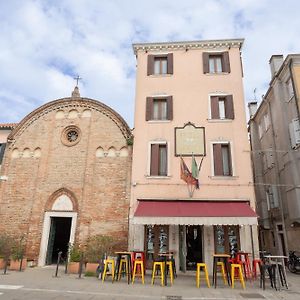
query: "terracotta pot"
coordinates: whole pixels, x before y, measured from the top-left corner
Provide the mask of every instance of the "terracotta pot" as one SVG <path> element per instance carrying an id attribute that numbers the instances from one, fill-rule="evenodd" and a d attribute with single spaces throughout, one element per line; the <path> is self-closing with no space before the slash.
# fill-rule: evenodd
<path id="1" fill-rule="evenodd" d="M 71 274 L 78 274 L 79 272 L 79 264 L 81 263 L 77 262 L 69 262 L 68 265 L 68 273 Z"/>
<path id="2" fill-rule="evenodd" d="M 11 259 L 10 262 L 9 270 L 10 268 L 10 270 L 14 270 L 18 271 L 20 268 L 20 260 L 15 260 Z M 25 258 L 23 258 L 22 263 L 22 270 L 25 270 L 27 266 L 27 259 Z"/>
<path id="3" fill-rule="evenodd" d="M 98 267 L 98 263 L 87 263 L 86 265 L 85 272 L 92 272 L 96 273 L 97 267 Z"/>
<path id="4" fill-rule="evenodd" d="M 0 258 L 0 269 L 4 269 L 5 265 L 5 262 L 3 258 Z"/>

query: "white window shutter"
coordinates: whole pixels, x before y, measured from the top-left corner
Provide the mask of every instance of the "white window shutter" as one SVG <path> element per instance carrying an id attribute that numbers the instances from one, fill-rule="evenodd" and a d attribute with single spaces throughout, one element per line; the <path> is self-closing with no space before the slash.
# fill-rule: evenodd
<path id="1" fill-rule="evenodd" d="M 299 144 L 300 142 L 300 128 L 299 119 L 297 118 L 292 120 L 293 124 L 295 136 L 295 140 L 296 144 Z"/>

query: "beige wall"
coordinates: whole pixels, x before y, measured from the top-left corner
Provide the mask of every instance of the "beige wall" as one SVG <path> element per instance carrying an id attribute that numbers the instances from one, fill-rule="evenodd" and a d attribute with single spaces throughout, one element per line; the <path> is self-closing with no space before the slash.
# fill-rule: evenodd
<path id="1" fill-rule="evenodd" d="M 10 134 L 11 130 L 7 129 L 0 129 L 0 143 L 6 143 L 8 135 Z"/>
<path id="2" fill-rule="evenodd" d="M 135 199 L 146 196 L 174 198 L 188 198 L 186 185 L 180 178 L 180 158 L 174 156 L 174 127 L 181 127 L 189 121 L 196 125 L 205 127 L 206 143 L 206 153 L 200 174 L 200 189 L 194 193 L 193 199 L 249 199 L 254 208 L 254 196 L 253 187 L 247 184 L 252 181 L 250 159 L 249 143 L 247 137 L 240 58 L 239 48 L 233 48 L 229 50 L 231 69 L 231 74 L 217 75 L 203 74 L 202 67 L 202 50 L 196 50 L 186 51 L 182 50 L 174 51 L 174 74 L 162 76 L 147 76 L 147 55 L 155 53 L 139 51 L 137 58 L 137 74 L 135 124 L 134 137 L 135 135 L 132 181 L 136 184 L 132 192 L 132 205 L 136 204 Z M 168 141 L 169 153 L 169 177 L 161 179 L 147 178 L 149 166 L 149 142 L 158 140 Z M 213 177 L 212 148 L 211 143 L 215 141 L 228 141 L 232 144 L 234 177 L 230 178 L 221 178 Z M 173 95 L 173 120 L 162 122 L 145 122 L 146 97 L 164 94 Z M 209 95 L 215 93 L 233 94 L 235 118 L 233 121 L 208 121 L 210 112 L 209 105 Z M 189 167 L 191 158 L 185 158 Z"/>
<path id="3" fill-rule="evenodd" d="M 130 219 L 133 218 L 139 199 L 143 198 L 158 199 L 190 199 L 186 183 L 180 179 L 180 157 L 175 157 L 174 132 L 174 127 L 183 127 L 186 123 L 191 122 L 198 127 L 205 127 L 205 133 L 206 153 L 199 176 L 200 188 L 193 193 L 192 200 L 249 200 L 251 207 L 255 210 L 255 200 L 250 159 L 250 148 L 247 130 L 244 103 L 242 74 L 239 48 L 234 46 L 230 48 L 222 46 L 211 48 L 193 48 L 186 51 L 184 47 L 178 50 L 159 51 L 159 46 L 154 50 L 137 50 L 137 69 L 134 138 Z M 173 121 L 146 121 L 146 97 L 161 96 L 173 96 Z M 229 177 L 214 176 L 212 142 L 230 142 L 232 153 L 233 176 Z M 168 146 L 168 176 L 161 178 L 149 176 L 150 158 L 150 143 L 158 141 L 166 141 Z M 202 52 L 208 52 L 229 51 L 231 72 L 227 74 L 203 74 Z M 210 120 L 210 95 L 233 95 L 234 110 L 235 120 Z M 173 52 L 173 63 L 174 71 L 172 75 L 147 76 L 147 56 L 153 54 L 165 54 Z M 211 267 L 214 250 L 214 235 L 213 226 L 203 226 L 203 258 L 208 264 L 208 268 Z M 131 225 L 129 234 L 130 240 L 130 248 L 144 249 L 144 230 L 141 225 Z M 179 226 L 170 226 L 169 249 L 175 251 L 175 259 L 179 268 Z M 241 249 L 252 253 L 251 236 L 249 226 L 240 226 Z M 258 258 L 258 246 L 257 231 L 254 225 L 253 230 L 253 245 L 255 254 Z M 191 168 L 191 157 L 184 157 L 186 164 Z M 197 162 L 200 163 L 201 157 L 196 157 Z"/>

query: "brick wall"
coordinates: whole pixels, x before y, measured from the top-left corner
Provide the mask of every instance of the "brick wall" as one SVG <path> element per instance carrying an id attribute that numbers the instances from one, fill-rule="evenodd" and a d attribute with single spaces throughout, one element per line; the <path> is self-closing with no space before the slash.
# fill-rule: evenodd
<path id="1" fill-rule="evenodd" d="M 0 174 L 8 176 L 8 180 L 1 183 L 0 197 L 0 231 L 16 236 L 25 235 L 27 243 L 27 255 L 31 258 L 37 258 L 39 254 L 44 215 L 52 194 L 63 188 L 72 192 L 78 207 L 78 218 L 76 232 L 76 241 L 82 242 L 89 236 L 96 234 L 109 234 L 119 238 L 121 247 L 127 248 L 128 222 L 131 160 L 131 147 L 127 145 L 127 140 L 131 135 L 129 128 L 120 116 L 104 105 L 93 100 L 65 98 L 46 104 L 29 115 L 20 123 L 11 136 L 13 142 L 8 145 Z M 62 143 L 62 133 L 65 128 L 71 125 L 77 126 L 81 132 L 80 140 L 75 146 L 67 146 Z M 96 152 L 99 147 L 103 149 L 100 154 L 96 156 Z"/>

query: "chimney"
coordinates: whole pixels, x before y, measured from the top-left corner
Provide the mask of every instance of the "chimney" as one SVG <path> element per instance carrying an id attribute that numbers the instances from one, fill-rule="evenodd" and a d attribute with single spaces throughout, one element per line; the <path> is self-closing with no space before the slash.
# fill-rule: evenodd
<path id="1" fill-rule="evenodd" d="M 271 78 L 273 78 L 277 73 L 281 66 L 283 62 L 283 55 L 272 55 L 269 61 L 271 73 Z"/>
<path id="2" fill-rule="evenodd" d="M 255 101 L 251 102 L 250 103 L 249 101 L 248 106 L 249 111 L 250 119 L 253 117 L 257 110 L 257 102 Z"/>

